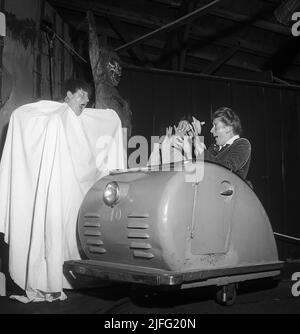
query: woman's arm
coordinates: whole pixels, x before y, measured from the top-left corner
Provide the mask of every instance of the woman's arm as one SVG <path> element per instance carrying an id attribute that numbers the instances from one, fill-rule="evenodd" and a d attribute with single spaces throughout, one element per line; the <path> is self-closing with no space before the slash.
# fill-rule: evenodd
<path id="1" fill-rule="evenodd" d="M 231 145 L 222 152 L 221 152 L 215 156 L 213 155 L 207 150 L 204 151 L 204 160 L 214 161 L 221 164 L 226 167 L 235 172 L 241 169 L 247 162 L 251 154 L 251 145 L 249 141 L 243 138 L 238 139 Z"/>

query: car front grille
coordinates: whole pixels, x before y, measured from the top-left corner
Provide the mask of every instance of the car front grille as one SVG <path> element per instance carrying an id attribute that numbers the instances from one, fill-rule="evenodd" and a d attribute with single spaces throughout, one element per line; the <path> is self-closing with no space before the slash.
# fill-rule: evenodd
<path id="1" fill-rule="evenodd" d="M 84 236 L 87 237 L 86 241 L 86 245 L 89 252 L 92 253 L 98 254 L 102 254 L 106 253 L 106 249 L 102 246 L 104 246 L 103 240 L 101 238 L 102 234 L 101 232 L 100 215 L 96 213 L 86 213 L 84 216 L 85 221 L 84 222 Z"/>
<path id="2" fill-rule="evenodd" d="M 154 254 L 150 252 L 152 248 L 150 241 L 149 226 L 148 222 L 149 214 L 145 213 L 146 214 L 131 214 L 127 216 L 128 220 L 127 228 L 128 234 L 127 232 L 127 237 L 130 241 L 130 249 L 133 250 L 133 256 L 136 258 L 150 259 L 154 258 Z"/>

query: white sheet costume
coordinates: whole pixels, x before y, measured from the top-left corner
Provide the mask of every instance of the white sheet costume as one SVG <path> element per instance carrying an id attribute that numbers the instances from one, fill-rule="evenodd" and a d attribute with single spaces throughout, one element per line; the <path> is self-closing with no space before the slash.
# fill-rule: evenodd
<path id="1" fill-rule="evenodd" d="M 5 240 L 9 245 L 9 268 L 10 274 L 15 283 L 25 290 L 27 295 L 22 301 L 34 301 L 60 299 L 66 298 L 62 288 L 71 288 L 62 273 L 63 261 L 80 258 L 76 241 L 76 223 L 78 211 L 85 194 L 97 179 L 107 174 L 110 169 L 124 168 L 124 162 L 121 121 L 113 110 L 85 109 L 81 115 L 77 117 L 70 107 L 65 103 L 49 101 L 40 101 L 19 107 L 12 113 L 0 167 L 0 232 L 5 233 Z"/>

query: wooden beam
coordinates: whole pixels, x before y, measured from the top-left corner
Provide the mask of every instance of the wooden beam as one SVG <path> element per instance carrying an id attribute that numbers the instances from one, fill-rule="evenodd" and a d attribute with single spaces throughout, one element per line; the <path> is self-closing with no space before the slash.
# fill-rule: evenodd
<path id="1" fill-rule="evenodd" d="M 180 41 L 179 42 L 180 36 L 180 31 L 179 31 L 175 29 L 171 31 L 166 35 L 165 44 L 162 50 L 161 54 L 160 59 L 163 64 L 167 63 L 167 67 L 175 71 L 179 70 L 179 58 L 178 53 Z M 181 0 L 181 5 L 179 9 L 179 15 L 176 17 L 178 18 L 187 14 L 188 13 L 186 9 L 186 0 Z"/>
<path id="2" fill-rule="evenodd" d="M 239 42 L 238 44 L 229 49 L 224 53 L 218 57 L 215 61 L 207 66 L 202 72 L 202 73 L 211 75 L 220 67 L 225 63 L 239 50 L 240 46 Z"/>
<path id="3" fill-rule="evenodd" d="M 250 16 L 240 14 L 225 10 L 215 10 L 217 11 L 212 11 L 210 14 L 214 16 L 220 17 L 225 19 L 240 23 L 248 23 L 252 26 L 265 30 L 277 33 L 291 37 L 291 33 L 290 29 L 279 24 L 273 23 L 269 21 L 263 20 L 255 20 Z"/>
<path id="4" fill-rule="evenodd" d="M 209 31 L 198 26 L 194 25 L 193 28 L 193 34 L 190 34 L 189 39 L 189 45 L 196 46 L 198 42 L 200 46 L 205 44 L 225 48 L 232 48 L 235 44 L 235 40 L 221 39 L 215 38 L 214 34 Z M 252 44 L 256 42 L 254 41 L 249 42 L 247 39 L 241 40 L 239 51 L 246 54 L 258 56 L 266 59 L 271 57 L 277 50 L 272 48 L 263 48 L 258 44 Z M 60 12 L 66 21 L 68 16 L 70 19 L 68 21 L 70 25 L 76 28 L 80 26 L 79 30 L 85 32 L 86 31 L 80 22 L 82 22 L 82 15 L 78 12 L 77 17 L 72 11 L 71 16 L 69 11 L 65 9 L 61 9 Z M 101 26 L 97 23 L 98 29 L 99 33 L 105 29 L 105 34 L 111 37 L 115 36 L 114 32 L 103 24 Z M 144 46 L 150 45 L 150 44 L 154 47 L 158 47 L 161 43 L 156 39 L 152 40 L 151 42 L 147 40 Z M 134 26 L 134 29 L 130 36 L 136 36 L 146 29 L 141 28 L 139 29 Z M 300 65 L 300 59 L 293 59 L 293 65 Z M 141 19 L 141 24 L 146 26 L 149 22 L 147 20 Z M 163 48 L 163 45 L 160 47 Z"/>
<path id="5" fill-rule="evenodd" d="M 168 22 L 165 18 L 161 18 L 157 16 L 149 15 L 143 15 L 142 17 L 138 10 L 134 10 L 136 11 L 126 9 L 126 10 L 119 8 L 115 6 L 108 6 L 100 2 L 96 2 L 93 6 L 92 10 L 95 16 L 113 16 L 117 17 L 121 20 L 138 25 L 139 26 L 144 26 L 148 28 L 154 28 L 159 27 L 163 24 L 167 24 Z M 64 9 L 69 11 L 69 17 L 76 13 L 85 13 L 91 9 L 88 2 L 79 0 L 73 0 L 71 4 L 69 0 L 48 0 L 48 2 L 52 4 L 52 6 L 58 9 Z"/>
<path id="6" fill-rule="evenodd" d="M 178 54 L 176 50 L 178 50 L 179 47 L 178 32 L 174 30 L 175 31 L 171 31 L 167 37 L 167 47 L 165 55 L 167 59 L 168 58 L 168 54 L 171 61 L 171 69 L 175 71 L 176 70 L 177 72 L 179 64 Z"/>
<path id="7" fill-rule="evenodd" d="M 5 32 L 4 34 L 0 36 L 0 108 L 2 108 L 3 107 L 5 103 L 3 103 L 2 98 L 2 86 L 3 82 L 2 82 L 3 64 L 3 59 L 4 41 L 4 36 L 2 36 L 6 34 Z M 1 0 L 0 3 L 0 11 L 3 12 L 5 7 L 5 0 Z M 6 28 L 4 28 L 4 31 L 6 31 Z"/>
<path id="8" fill-rule="evenodd" d="M 249 22 L 251 26 L 263 29 L 269 31 L 278 33 L 284 35 L 290 36 L 290 29 L 279 24 L 263 19 L 255 20 L 253 21 L 251 16 L 240 14 L 231 10 L 218 9 L 213 11 L 208 15 L 216 16 L 236 22 Z M 179 4 L 175 1 L 163 0 L 158 0 L 161 4 L 165 4 L 165 6 L 176 8 L 179 8 Z M 272 4 L 275 10 L 278 1 L 269 1 L 271 6 Z M 257 5 L 255 2 L 253 6 Z"/>
<path id="9" fill-rule="evenodd" d="M 93 8 L 94 15 L 106 16 L 104 15 L 111 15 L 116 16 L 129 22 L 132 22 L 139 25 L 144 25 L 150 27 L 160 26 L 162 24 L 168 25 L 167 21 L 150 15 L 143 17 L 137 12 L 130 11 L 126 11 L 119 9 L 115 7 L 109 7 L 97 2 Z M 241 14 L 227 10 L 219 9 L 211 12 L 208 14 L 210 15 L 218 17 L 236 22 L 248 22 L 252 26 L 273 32 L 288 36 L 292 36 L 291 35 L 290 29 L 279 24 L 271 22 L 267 20 L 259 20 L 253 21 L 251 16 Z M 85 12 L 90 9 L 87 2 L 73 0 L 71 3 L 67 0 L 48 0 L 49 3 L 58 8 L 63 8 L 67 9 L 71 11 Z"/>
<path id="10" fill-rule="evenodd" d="M 253 72 L 254 73 L 259 73 L 260 78 L 264 76 L 261 71 L 263 64 L 260 57 L 256 57 L 258 61 L 253 61 L 252 57 L 244 57 L 243 56 L 241 60 L 239 56 L 231 59 L 224 64 L 221 69 L 219 68 L 218 72 L 223 69 L 230 69 L 238 71 L 240 70 Z M 192 71 L 200 73 L 215 60 L 215 56 L 214 52 L 207 52 L 203 49 L 201 52 L 197 52 L 192 54 L 187 54 L 186 65 L 186 71 Z M 159 58 L 160 54 L 160 50 L 162 46 L 162 43 L 155 43 L 155 45 L 145 45 L 144 49 L 147 54 L 152 61 L 154 66 L 158 65 L 157 64 L 154 58 Z M 295 66 L 282 75 L 282 79 L 286 80 L 290 80 L 295 82 L 299 81 L 300 73 L 300 66 Z M 120 55 L 124 61 L 130 61 L 127 56 L 126 52 L 122 52 Z M 115 40 L 111 44 L 116 45 L 117 41 Z"/>
<path id="11" fill-rule="evenodd" d="M 249 33 L 250 29 L 250 27 L 246 27 L 246 28 L 241 29 L 239 33 L 239 37 L 235 43 L 218 57 L 218 58 L 204 69 L 203 73 L 208 74 L 212 74 L 230 59 L 236 52 L 240 50 L 241 46 L 241 43 L 245 40 Z"/>
<path id="12" fill-rule="evenodd" d="M 114 7 L 109 8 L 101 3 L 98 3 L 93 10 L 95 15 L 101 17 L 109 15 L 116 17 L 120 20 L 136 25 L 140 26 L 142 31 L 149 29 L 154 29 L 166 23 L 166 21 L 148 15 L 141 17 L 138 16 L 137 12 L 118 10 L 118 8 Z M 75 19 L 76 15 L 74 14 L 86 13 L 87 7 L 87 3 L 74 0 L 71 5 L 67 0 L 47 0 L 59 9 L 64 15 L 66 21 L 74 22 L 74 27 L 77 28 L 78 24 Z M 219 40 L 214 40 L 214 35 L 209 33 L 206 29 L 198 27 L 197 25 L 193 25 L 194 34 L 189 37 L 202 42 L 209 38 L 209 44 L 214 44 L 218 46 L 229 47 L 235 44 Z M 237 14 L 221 10 L 206 14 L 208 15 L 217 16 L 236 22 L 248 22 L 250 26 L 256 25 L 249 21 L 251 17 L 243 15 Z M 245 40 L 241 45 L 240 51 L 251 54 L 254 54 L 263 57 L 268 57 L 273 54 L 277 50 L 270 50 L 268 53 L 266 47 L 262 50 L 261 46 L 254 47 Z M 276 31 L 283 35 L 290 37 L 290 32 L 288 28 L 282 27 L 278 24 L 269 25 L 267 21 L 259 20 L 258 25 L 262 22 L 264 30 L 272 32 L 276 29 Z M 299 60 L 294 62 L 295 64 L 299 64 Z"/>
<path id="13" fill-rule="evenodd" d="M 126 33 L 123 25 L 122 24 L 117 18 L 112 16 L 108 16 L 108 20 L 113 30 L 118 36 L 123 43 L 127 43 L 130 39 L 130 35 L 129 35 L 127 31 Z M 147 67 L 151 66 L 146 56 L 143 52 L 140 46 L 136 46 L 131 49 L 132 50 L 126 50 L 129 54 L 138 65 L 143 65 Z"/>
<path id="14" fill-rule="evenodd" d="M 279 78 L 275 76 L 273 76 L 274 81 L 278 83 L 284 84 L 285 85 L 290 86 L 290 83 L 286 82 L 286 81 Z"/>
<path id="15" fill-rule="evenodd" d="M 163 32 L 166 32 L 172 30 L 193 20 L 200 16 L 205 14 L 215 6 L 222 0 L 214 0 L 208 4 L 197 9 L 186 15 L 155 30 L 136 39 L 117 48 L 116 49 L 115 51 L 119 52 L 123 50 L 126 50 L 133 47 L 135 45 L 137 45 L 146 40 L 152 38 L 157 35 Z"/>
<path id="16" fill-rule="evenodd" d="M 186 54 L 187 52 L 187 42 L 188 42 L 191 25 L 191 22 L 190 22 L 185 25 L 185 26 L 181 31 L 181 36 L 180 41 L 183 47 L 182 47 L 179 58 L 179 71 L 184 71 Z M 193 0 L 191 1 L 185 2 L 186 10 L 188 13 L 193 11 L 194 10 L 196 6 L 197 0 Z"/>
<path id="17" fill-rule="evenodd" d="M 282 2 L 281 2 L 274 12 L 274 15 L 278 22 L 287 26 L 291 23 L 291 19 L 294 12 L 298 11 L 300 5 L 300 1 L 298 0 L 286 0 Z"/>
<path id="18" fill-rule="evenodd" d="M 138 11 L 134 11 L 134 7 L 125 7 L 124 4 L 122 9 L 118 8 L 115 4 L 112 6 L 105 5 L 104 2 L 98 3 L 97 1 L 96 6 L 95 14 L 102 17 L 108 14 L 119 17 L 119 20 L 140 26 L 141 28 L 140 34 L 144 34 L 148 31 L 145 29 L 155 29 L 166 23 L 166 17 L 173 17 L 172 15 L 166 16 L 162 19 L 162 15 L 155 17 L 156 16 L 146 14 L 145 16 L 141 17 Z M 226 10 L 220 10 L 218 9 L 208 13 L 212 20 L 213 20 L 215 16 L 238 23 L 244 23 L 252 27 L 256 27 L 268 31 L 278 33 L 287 37 L 290 37 L 290 29 L 268 21 L 255 19 L 255 14 L 251 16 L 238 13 L 233 13 Z M 188 41 L 191 41 L 191 37 L 199 41 L 200 44 L 203 40 L 205 43 L 209 42 L 209 45 L 213 45 L 225 47 L 231 47 L 234 45 L 234 41 L 221 39 L 217 41 L 214 34 L 205 34 L 206 27 L 202 28 L 193 25 L 193 31 L 197 33 L 190 37 Z M 245 54 L 254 55 L 267 58 L 275 52 L 270 44 L 269 52 L 266 48 L 261 49 L 258 44 L 254 45 L 246 40 L 241 43 L 239 51 Z M 75 0 L 71 2 L 64 0 L 47 0 L 51 3 L 57 3 L 57 6 L 61 8 L 63 7 L 68 9 L 69 15 L 71 18 L 73 13 L 78 13 L 85 12 L 88 3 Z M 156 39 L 148 43 L 144 43 L 143 48 L 150 48 L 146 45 L 157 47 L 160 45 L 160 40 Z M 290 72 L 283 76 L 290 79 L 291 74 L 294 78 L 294 73 Z M 291 65 L 299 65 L 299 61 L 294 61 Z M 251 56 L 250 58 L 250 63 L 245 63 L 247 66 L 251 65 Z M 132 36 L 138 36 L 133 30 Z M 117 39 L 113 45 L 118 45 Z M 177 1 L 177 8 L 179 8 L 179 1 Z M 211 57 L 209 61 L 213 60 L 215 57 Z M 76 7 L 76 11 L 73 9 Z"/>
<path id="19" fill-rule="evenodd" d="M 37 98 L 41 98 L 42 94 L 42 55 L 41 55 L 43 48 L 43 38 L 41 34 L 41 23 L 44 17 L 45 11 L 45 0 L 43 0 L 38 3 L 36 17 L 36 25 L 35 29 L 36 31 L 36 35 L 34 51 L 34 74 L 33 72 L 34 80 L 34 98 L 39 99 Z"/>
<path id="20" fill-rule="evenodd" d="M 186 69 L 189 70 L 195 69 L 196 72 L 202 72 L 203 68 L 209 66 L 209 63 L 215 61 L 215 56 L 212 54 L 194 52 L 186 55 L 187 58 Z M 161 54 L 161 50 L 163 47 L 163 42 L 155 38 L 152 42 L 146 42 L 143 46 L 143 50 L 148 56 L 150 61 L 153 61 L 153 67 L 156 64 L 155 57 L 159 58 Z M 251 44 L 247 46 L 247 40 L 240 40 L 241 45 L 238 52 L 244 55 L 254 56 L 266 59 L 272 54 L 264 52 L 267 50 L 251 49 Z M 257 72 L 262 65 L 262 63 L 255 67 L 251 66 L 251 59 L 245 61 L 243 56 L 243 60 L 235 59 L 228 64 L 222 66 L 228 68 L 230 68 L 239 70 L 240 69 Z M 227 48 L 231 48 L 236 44 L 219 40 L 214 41 L 213 36 L 207 36 L 208 40 L 204 37 L 199 38 L 197 34 L 191 37 L 197 40 L 200 44 L 209 41 L 209 44 L 218 47 Z M 297 82 L 300 76 L 300 72 L 299 68 L 300 64 L 299 62 L 293 62 L 293 67 L 282 76 L 283 79 Z M 112 41 L 112 45 L 118 45 L 119 41 L 114 32 L 110 29 L 109 25 L 104 25 L 105 21 L 102 21 L 103 26 L 98 26 L 98 30 L 104 32 Z M 73 15 L 70 24 L 75 27 L 82 21 L 81 16 L 77 18 Z M 127 52 L 122 52 L 121 55 L 123 61 L 131 63 L 131 61 L 127 56 Z M 190 62 L 192 61 L 193 65 L 192 68 Z M 81 31 L 85 31 L 83 26 Z M 197 67 L 197 63 L 200 65 Z M 198 33 L 202 32 L 202 30 Z"/>
<path id="21" fill-rule="evenodd" d="M 270 71 L 265 71 L 261 72 L 260 67 L 251 64 L 242 60 L 234 59 L 234 61 L 230 61 L 223 65 L 218 71 L 215 75 L 219 75 L 231 77 L 237 77 L 242 78 L 242 75 L 248 73 L 251 80 L 255 80 L 255 78 L 260 78 L 259 81 L 270 82 Z M 196 54 L 198 55 L 187 55 L 185 73 L 202 73 L 202 70 L 210 64 L 214 59 L 208 55 Z M 283 80 L 289 80 L 292 82 L 299 82 L 300 72 L 300 67 L 297 66 L 292 69 L 286 72 L 282 77 Z M 152 47 L 146 46 L 145 51 L 149 56 L 150 60 L 160 55 L 159 49 Z M 128 63 L 128 66 L 130 66 L 130 59 L 128 59 L 126 52 L 122 52 L 122 60 Z M 228 75 L 226 74 L 228 71 L 232 73 L 236 73 L 236 76 Z M 252 73 L 254 75 L 249 75 Z M 273 83 L 273 76 L 272 81 Z"/>
<path id="22" fill-rule="evenodd" d="M 189 35 L 189 31 L 191 26 L 191 21 L 186 24 L 178 30 L 173 30 L 167 35 L 165 45 L 163 49 L 162 48 L 162 53 L 160 58 L 161 62 L 165 63 L 165 59 L 169 59 L 171 63 L 171 68 L 174 70 L 184 71 L 184 68 L 186 52 L 187 48 L 186 47 Z M 191 12 L 195 9 L 197 0 L 181 0 L 181 5 L 179 9 L 179 13 L 178 17 L 181 17 Z"/>

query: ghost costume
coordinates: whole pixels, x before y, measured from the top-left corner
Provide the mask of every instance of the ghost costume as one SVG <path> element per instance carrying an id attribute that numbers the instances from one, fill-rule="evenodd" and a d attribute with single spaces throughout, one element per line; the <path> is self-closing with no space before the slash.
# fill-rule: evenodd
<path id="1" fill-rule="evenodd" d="M 63 289 L 71 287 L 63 275 L 63 261 L 80 258 L 76 240 L 76 223 L 79 207 L 85 195 L 94 182 L 114 169 L 123 169 L 124 163 L 121 122 L 116 113 L 109 109 L 86 109 L 77 117 L 68 104 L 50 101 L 40 101 L 19 107 L 12 113 L 0 166 L 0 230 L 5 236 L 5 242 L 9 244 L 9 271 L 14 282 L 26 291 L 26 297 L 18 297 L 22 302 L 66 299 Z"/>

